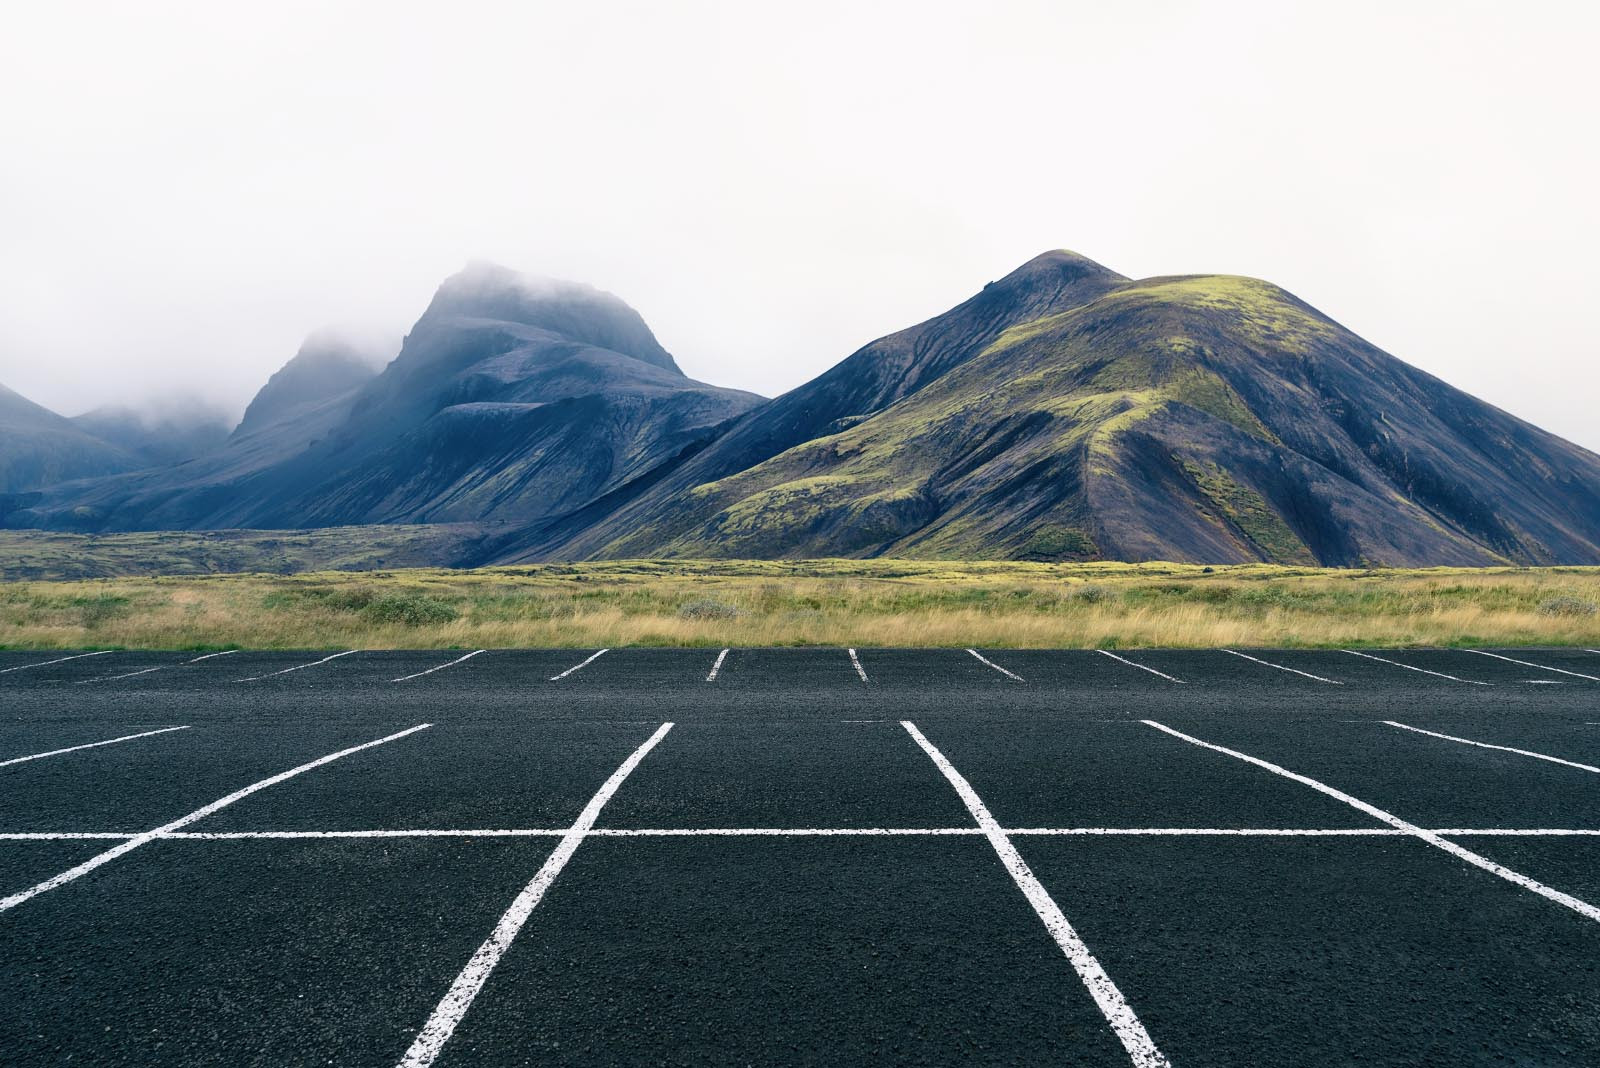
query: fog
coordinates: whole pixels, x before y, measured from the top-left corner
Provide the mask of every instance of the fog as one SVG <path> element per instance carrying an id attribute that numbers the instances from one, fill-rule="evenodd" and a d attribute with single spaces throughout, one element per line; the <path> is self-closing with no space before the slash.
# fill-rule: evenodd
<path id="1" fill-rule="evenodd" d="M 1547 428 L 1600 450 L 1600 364 L 1591 324 L 1600 218 L 1594 187 L 1597 16 L 1580 4 L 934 4 L 274 4 L 32 4 L 9 9 L 0 60 L 0 382 L 64 413 L 197 395 L 236 414 L 311 331 L 330 325 L 393 348 L 442 279 L 475 258 L 604 287 L 635 306 L 690 376 L 773 395 L 808 379 L 871 339 L 941 311 L 1045 248 L 1070 247 L 1130 276 L 1210 271 L 1260 275 L 1282 284 L 1389 351 Z"/>

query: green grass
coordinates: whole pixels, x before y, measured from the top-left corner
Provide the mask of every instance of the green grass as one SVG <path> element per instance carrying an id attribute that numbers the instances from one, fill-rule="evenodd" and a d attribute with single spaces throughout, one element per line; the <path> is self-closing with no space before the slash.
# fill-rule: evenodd
<path id="1" fill-rule="evenodd" d="M 8 648 L 405 648 L 838 645 L 885 646 L 1098 647 L 1570 645 L 1600 647 L 1600 568 L 1354 571 L 1255 565 L 1210 568 L 1175 564 L 965 562 L 816 560 L 812 561 L 637 561 L 463 570 L 432 569 L 15 582 L 0 585 L 0 646 Z"/>

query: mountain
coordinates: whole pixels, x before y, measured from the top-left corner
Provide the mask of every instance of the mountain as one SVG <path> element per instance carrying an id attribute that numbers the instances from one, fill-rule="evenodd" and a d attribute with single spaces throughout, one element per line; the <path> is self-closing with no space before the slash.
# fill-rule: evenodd
<path id="1" fill-rule="evenodd" d="M 773 401 L 688 380 L 635 311 L 615 296 L 575 283 L 536 280 L 478 263 L 442 284 L 391 363 L 375 375 L 335 341 L 315 337 L 263 389 L 226 445 L 183 463 L 0 495 L 0 525 L 86 531 L 329 528 L 379 524 L 448 525 L 444 564 L 634 557 L 923 557 L 1156 560 L 1373 566 L 1600 563 L 1600 457 L 1534 427 L 1386 354 L 1286 291 L 1262 280 L 1222 275 L 1130 279 L 1069 251 L 1034 258 L 944 314 L 868 344 L 814 380 Z M 407 535 L 412 552 L 429 552 L 429 539 Z"/>
<path id="2" fill-rule="evenodd" d="M 703 446 L 723 423 L 761 403 L 755 395 L 688 380 L 635 311 L 615 296 L 583 285 L 530 279 L 495 265 L 474 264 L 442 285 L 390 364 L 374 376 L 364 376 L 324 340 L 314 338 L 259 393 L 225 449 L 169 468 L 58 486 L 0 501 L 3 525 L 85 531 L 250 528 L 309 528 L 384 523 L 525 524 L 572 511 Z"/>
<path id="3" fill-rule="evenodd" d="M 232 422 L 225 413 L 202 403 L 170 405 L 159 411 L 144 411 L 122 406 L 105 406 L 71 418 L 73 425 L 94 437 L 117 446 L 136 457 L 141 467 L 156 466 L 178 463 L 222 446 L 230 434 Z"/>
<path id="4" fill-rule="evenodd" d="M 505 558 L 874 556 L 1315 563 L 1338 566 L 1600 563 L 1600 458 L 1492 407 L 1388 355 L 1275 285 L 1231 275 L 1126 279 L 1069 252 L 1039 257 L 945 315 L 873 343 L 813 382 L 750 413 L 679 471 L 603 514 L 529 530 Z"/>
<path id="5" fill-rule="evenodd" d="M 248 405 L 232 436 L 241 438 L 302 415 L 329 400 L 352 391 L 377 376 L 379 369 L 370 356 L 332 331 L 320 331 L 308 337 L 294 357 L 269 379 Z"/>
<path id="6" fill-rule="evenodd" d="M 142 466 L 140 459 L 127 449 L 99 438 L 61 416 L 0 385 L 0 493 L 27 491 L 73 479 L 129 470 Z"/>

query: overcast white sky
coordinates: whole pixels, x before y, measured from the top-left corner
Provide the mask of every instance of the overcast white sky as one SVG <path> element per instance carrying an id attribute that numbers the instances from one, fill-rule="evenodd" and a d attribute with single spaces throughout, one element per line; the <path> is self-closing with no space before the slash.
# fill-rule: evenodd
<path id="1" fill-rule="evenodd" d="M 397 344 L 440 280 L 473 257 L 599 284 L 634 304 L 691 376 L 773 394 L 805 381 L 871 339 L 943 310 L 1041 250 L 1069 246 L 1131 276 L 1210 271 L 1258 275 L 1279 282 L 1391 352 L 1545 427 L 1600 450 L 1600 350 L 1594 331 L 1600 215 L 1597 187 L 1600 18 L 1584 3 L 861 3 L 31 3 L 9 7 L 0 39 L 0 381 L 64 413 L 189 391 L 238 409 L 309 331 L 333 323 Z"/>

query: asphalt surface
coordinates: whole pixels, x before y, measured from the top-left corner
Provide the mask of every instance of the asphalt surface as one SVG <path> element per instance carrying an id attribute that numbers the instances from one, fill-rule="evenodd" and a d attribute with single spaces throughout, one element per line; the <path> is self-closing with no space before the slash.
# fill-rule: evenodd
<path id="1" fill-rule="evenodd" d="M 1246 652 L 1276 667 L 1220 652 L 980 652 L 1014 679 L 961 650 L 858 650 L 861 676 L 846 650 L 731 650 L 708 682 L 718 650 L 613 650 L 564 675 L 595 651 L 495 651 L 398 683 L 461 654 L 360 652 L 278 675 L 327 653 L 111 653 L 34 666 L 67 654 L 0 653 L 0 1064 L 8 1065 L 544 1065 L 548 1064 L 1597 1065 L 1600 1047 L 1600 655 L 1579 650 L 1498 651 L 1533 667 L 1466 651 Z M 993 818 L 989 836 L 952 780 L 901 722 L 909 720 Z"/>

